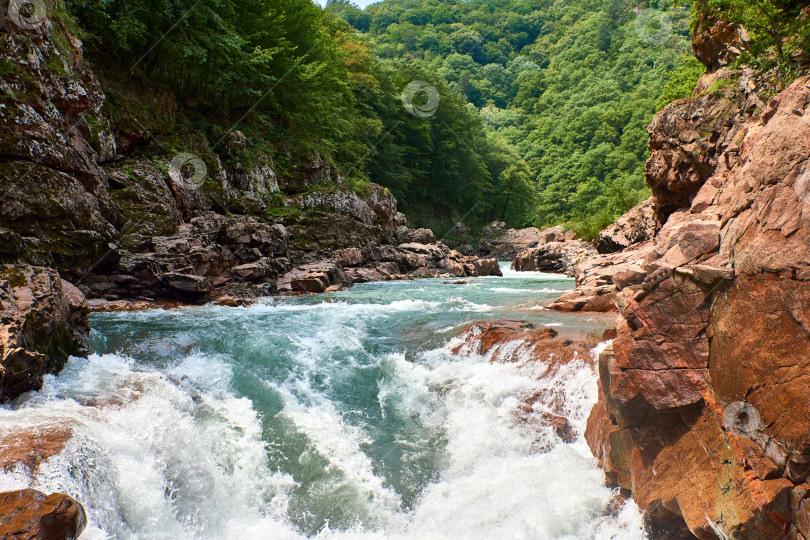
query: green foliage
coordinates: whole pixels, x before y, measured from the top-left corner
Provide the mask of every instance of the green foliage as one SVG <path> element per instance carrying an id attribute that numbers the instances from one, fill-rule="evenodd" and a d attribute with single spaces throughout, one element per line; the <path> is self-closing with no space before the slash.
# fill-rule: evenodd
<path id="1" fill-rule="evenodd" d="M 385 0 L 363 11 L 371 16 L 368 34 L 382 62 L 400 60 L 440 75 L 449 91 L 459 93 L 478 110 L 485 121 L 486 151 L 481 152 L 491 180 L 484 199 L 476 210 L 482 219 L 502 219 L 513 225 L 583 222 L 598 213 L 615 218 L 649 194 L 642 178 L 648 140 L 646 130 L 669 76 L 678 67 L 689 44 L 688 5 L 652 2 L 647 6 L 666 11 L 672 23 L 672 32 L 659 44 L 644 42 L 634 29 L 636 3 L 629 0 L 583 0 L 568 2 L 545 0 L 480 0 L 439 2 L 432 0 Z M 372 180 L 387 183 L 372 173 Z"/>
<path id="2" fill-rule="evenodd" d="M 103 67 L 109 100 L 108 114 L 119 128 L 145 126 L 150 133 L 159 132 L 175 146 L 201 148 L 199 133 L 219 155 L 223 136 L 236 124 L 251 140 L 250 155 L 267 156 L 278 169 L 291 171 L 302 159 L 318 153 L 339 170 L 350 188 L 363 193 L 371 180 L 390 188 L 414 224 L 449 228 L 460 219 L 472 227 L 497 218 L 513 226 L 570 222 L 588 237 L 591 229 L 613 219 L 648 195 L 642 176 L 647 144 L 646 127 L 659 103 L 685 94 L 698 72 L 694 60 L 683 59 L 688 43 L 688 8 L 668 0 L 646 0 L 641 5 L 666 11 L 674 26 L 661 44 L 644 41 L 634 30 L 638 2 L 626 0 L 385 0 L 362 10 L 347 0 L 328 0 L 325 10 L 305 0 L 66 0 L 83 29 L 94 62 Z M 425 118 L 408 113 L 401 100 L 402 90 L 413 80 L 425 81 L 437 90 L 441 100 L 435 113 Z M 180 109 L 165 111 L 142 104 L 161 101 L 157 87 L 169 89 Z M 289 214 L 276 204 L 267 214 Z"/>
<path id="3" fill-rule="evenodd" d="M 806 54 L 810 52 L 810 16 L 800 16 L 801 10 L 807 6 L 806 2 L 795 0 L 697 0 L 694 5 L 692 20 L 693 30 L 699 30 L 698 26 L 706 27 L 718 20 L 726 20 L 743 26 L 750 34 L 751 39 L 746 56 L 742 60 L 746 63 L 753 63 L 764 57 L 773 57 L 781 67 L 795 63 L 797 54 Z"/>
<path id="4" fill-rule="evenodd" d="M 674 100 L 691 97 L 698 81 L 706 70 L 705 66 L 700 62 L 691 54 L 684 54 L 677 69 L 670 73 L 666 84 L 656 104 L 656 109 L 661 110 Z"/>

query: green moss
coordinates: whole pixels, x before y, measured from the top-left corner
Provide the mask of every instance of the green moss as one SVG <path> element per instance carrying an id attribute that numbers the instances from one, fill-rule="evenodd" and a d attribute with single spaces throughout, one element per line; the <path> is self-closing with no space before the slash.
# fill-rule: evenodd
<path id="1" fill-rule="evenodd" d="M 305 214 L 301 209 L 294 207 L 275 206 L 273 207 L 268 207 L 264 209 L 264 214 L 269 217 L 274 218 L 282 218 L 299 217 Z"/>
<path id="2" fill-rule="evenodd" d="M 21 287 L 27 284 L 27 280 L 24 274 L 17 268 L 12 266 L 0 269 L 0 279 L 8 281 L 12 287 Z"/>
<path id="3" fill-rule="evenodd" d="M 727 87 L 732 86 L 737 84 L 735 80 L 729 79 L 718 79 L 711 84 L 708 90 L 711 93 L 716 97 L 723 97 L 723 89 Z"/>
<path id="4" fill-rule="evenodd" d="M 0 58 L 0 77 L 6 78 L 13 74 L 17 73 L 21 71 L 21 69 L 18 63 L 10 61 L 4 58 Z"/>

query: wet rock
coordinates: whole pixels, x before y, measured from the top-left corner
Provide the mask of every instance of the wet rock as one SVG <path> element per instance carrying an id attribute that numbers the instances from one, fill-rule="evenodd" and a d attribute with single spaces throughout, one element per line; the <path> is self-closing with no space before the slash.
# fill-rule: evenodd
<path id="1" fill-rule="evenodd" d="M 300 266 L 279 277 L 277 287 L 279 293 L 305 292 L 312 293 L 324 292 L 329 286 L 347 284 L 351 283 L 347 275 L 341 268 L 330 262 L 323 261 Z"/>
<path id="2" fill-rule="evenodd" d="M 485 276 L 502 276 L 503 274 L 496 258 L 474 258 L 471 262 L 473 273 L 467 275 L 480 277 Z"/>
<path id="3" fill-rule="evenodd" d="M 34 478 L 41 464 L 63 451 L 67 442 L 73 437 L 73 430 L 69 424 L 45 424 L 28 428 L 15 429 L 0 436 L 0 446 L 3 450 L 0 460 L 0 469 L 9 472 L 18 469 L 20 465 L 24 468 L 29 477 Z"/>
<path id="4" fill-rule="evenodd" d="M 460 342 L 452 350 L 453 354 L 465 356 L 474 354 L 483 355 L 491 362 L 518 364 L 520 371 L 539 381 L 538 387 L 520 398 L 520 404 L 516 413 L 523 421 L 538 427 L 549 429 L 565 442 L 574 441 L 581 435 L 565 415 L 565 397 L 553 381 L 562 368 L 574 362 L 583 362 L 590 367 L 595 363 L 591 349 L 596 344 L 576 336 L 562 336 L 554 329 L 539 327 L 526 321 L 509 319 L 501 319 L 494 321 L 475 322 L 464 328 L 459 334 Z"/>
<path id="5" fill-rule="evenodd" d="M 0 520 L 0 538 L 42 540 L 65 540 L 78 537 L 86 527 L 87 519 L 84 509 L 77 501 L 66 495 L 58 493 L 47 495 L 31 489 L 0 493 L 0 514 L 4 519 Z"/>

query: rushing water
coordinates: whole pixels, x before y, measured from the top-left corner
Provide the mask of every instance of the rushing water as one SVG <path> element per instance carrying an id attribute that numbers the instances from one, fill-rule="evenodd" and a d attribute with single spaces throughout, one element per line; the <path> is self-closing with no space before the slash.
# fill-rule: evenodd
<path id="1" fill-rule="evenodd" d="M 538 385 L 511 364 L 488 363 L 485 358 L 451 356 L 448 345 L 466 322 L 512 316 L 548 326 L 598 332 L 606 320 L 539 310 L 537 303 L 570 288 L 571 282 L 553 275 L 506 272 L 504 278 L 478 278 L 459 285 L 433 280 L 358 285 L 342 293 L 269 300 L 247 308 L 205 307 L 91 316 L 93 354 L 87 359 L 72 358 L 60 376 L 47 378 L 44 389 L 0 410 L 0 434 L 22 426 L 69 425 L 74 434 L 64 450 L 41 466 L 32 482 L 22 469 L 0 474 L 0 490 L 25 487 L 70 493 L 84 504 L 91 520 L 81 539 L 119 538 L 160 539 L 288 538 L 497 539 L 595 538 L 642 539 L 639 510 L 630 502 L 617 516 L 604 515 L 613 496 L 582 438 L 569 445 L 557 440 L 538 449 L 537 434 L 514 415 L 520 398 Z M 548 381 L 566 394 L 569 421 L 581 431 L 597 393 L 594 370 L 584 363 L 572 367 L 562 380 Z"/>

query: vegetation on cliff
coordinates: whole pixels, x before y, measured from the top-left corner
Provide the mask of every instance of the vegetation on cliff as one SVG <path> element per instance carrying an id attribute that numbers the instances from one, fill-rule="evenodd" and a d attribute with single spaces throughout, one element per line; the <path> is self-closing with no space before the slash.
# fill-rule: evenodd
<path id="1" fill-rule="evenodd" d="M 133 116 L 153 135 L 165 135 L 174 150 L 189 140 L 203 140 L 220 157 L 244 163 L 272 163 L 283 177 L 314 155 L 325 157 L 345 178 L 349 187 L 361 192 L 370 180 L 388 187 L 416 225 L 446 230 L 461 218 L 472 228 L 497 218 L 513 226 L 568 223 L 585 237 L 591 237 L 649 194 L 642 178 L 648 140 L 646 128 L 654 113 L 674 99 L 689 96 L 703 68 L 689 52 L 690 9 L 693 29 L 722 16 L 751 32 L 751 45 L 740 60 L 764 69 L 806 53 L 810 39 L 807 17 L 800 17 L 800 2 L 781 0 L 707 0 L 695 3 L 671 0 L 579 0 L 571 3 L 548 0 L 415 0 L 385 0 L 362 10 L 347 0 L 328 0 L 325 10 L 308 0 L 128 0 L 65 0 L 79 23 L 88 54 L 113 100 L 122 84 L 170 94 L 178 106 L 170 112 L 141 105 L 149 114 Z M 435 88 L 441 103 L 426 114 L 410 114 L 400 99 L 409 82 L 417 80 Z M 235 157 L 222 150 L 234 128 L 246 133 L 249 144 Z M 132 122 L 131 113 L 113 104 L 109 113 L 121 126 Z"/>
<path id="2" fill-rule="evenodd" d="M 637 29 L 636 5 L 624 0 L 585 0 L 568 4 L 543 0 L 448 2 L 387 0 L 361 11 L 346 1 L 330 1 L 325 11 L 308 0 L 227 0 L 108 1 L 68 0 L 67 5 L 78 21 L 86 49 L 107 90 L 114 98 L 121 84 L 169 92 L 177 103 L 176 117 L 168 124 L 147 114 L 135 118 L 155 136 L 172 133 L 176 142 L 201 134 L 221 158 L 227 134 L 235 127 L 247 134 L 249 144 L 240 157 L 242 161 L 270 160 L 283 174 L 314 154 L 324 156 L 346 177 L 348 185 L 360 191 L 368 180 L 389 187 L 416 224 L 442 228 L 463 217 L 470 226 L 497 219 L 516 225 L 578 221 L 582 229 L 598 230 L 643 197 L 642 168 L 646 150 L 646 128 L 669 73 L 679 64 L 688 36 L 688 8 L 655 1 L 649 7 L 667 11 L 673 30 Z M 401 105 L 402 90 L 413 80 L 425 81 L 439 92 L 440 105 L 432 115 L 413 115 Z M 118 125 L 132 120 L 118 110 Z M 144 107 L 154 117 L 166 112 Z"/>

